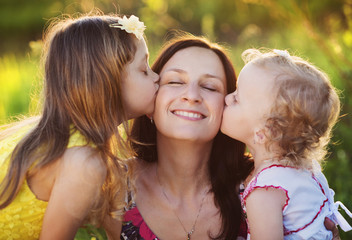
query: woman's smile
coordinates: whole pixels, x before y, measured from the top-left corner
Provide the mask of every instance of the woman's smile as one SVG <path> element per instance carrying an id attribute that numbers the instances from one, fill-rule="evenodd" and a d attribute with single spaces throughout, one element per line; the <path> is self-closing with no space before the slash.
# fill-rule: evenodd
<path id="1" fill-rule="evenodd" d="M 194 121 L 201 120 L 205 118 L 206 117 L 205 115 L 201 113 L 196 111 L 184 110 L 175 110 L 170 112 L 174 113 L 173 114 L 181 118 Z"/>

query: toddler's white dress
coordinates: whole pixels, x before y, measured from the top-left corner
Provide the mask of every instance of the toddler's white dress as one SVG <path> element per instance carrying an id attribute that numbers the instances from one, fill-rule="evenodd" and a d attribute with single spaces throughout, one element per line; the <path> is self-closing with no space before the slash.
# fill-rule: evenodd
<path id="1" fill-rule="evenodd" d="M 322 240 L 330 240 L 333 236 L 331 231 L 326 230 L 324 223 L 325 217 L 329 217 L 345 231 L 351 230 L 352 228 L 338 211 L 338 207 L 341 206 L 351 218 L 352 214 L 339 202 L 334 203 L 334 191 L 329 188 L 327 181 L 325 177 L 320 170 L 314 172 L 314 175 L 311 171 L 274 164 L 260 171 L 250 182 L 245 189 L 242 195 L 242 205 L 245 212 L 246 199 L 253 190 L 259 188 L 275 188 L 280 189 L 286 193 L 286 202 L 283 209 L 284 240 L 296 240 L 300 239 L 309 240 L 317 239 Z M 250 239 L 250 230 L 249 228 L 248 239 Z"/>

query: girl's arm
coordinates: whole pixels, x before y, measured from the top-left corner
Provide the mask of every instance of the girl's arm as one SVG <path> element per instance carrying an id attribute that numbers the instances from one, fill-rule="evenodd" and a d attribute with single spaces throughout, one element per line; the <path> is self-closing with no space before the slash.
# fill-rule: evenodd
<path id="1" fill-rule="evenodd" d="M 273 188 L 257 188 L 252 191 L 246 200 L 246 208 L 251 240 L 278 240 L 283 239 L 283 217 L 282 213 L 283 207 L 286 201 L 286 195 L 284 191 L 279 189 Z"/>
<path id="2" fill-rule="evenodd" d="M 73 239 L 78 229 L 100 195 L 100 190 L 106 175 L 106 168 L 98 156 L 88 147 L 74 147 L 66 150 L 65 154 L 58 161 L 62 161 L 57 170 L 54 184 L 50 196 L 48 204 L 44 217 L 40 239 L 60 240 Z"/>

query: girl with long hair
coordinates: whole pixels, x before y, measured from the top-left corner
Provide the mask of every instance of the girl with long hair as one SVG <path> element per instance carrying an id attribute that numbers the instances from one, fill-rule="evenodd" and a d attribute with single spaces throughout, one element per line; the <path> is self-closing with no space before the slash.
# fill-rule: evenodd
<path id="1" fill-rule="evenodd" d="M 43 60 L 45 65 L 43 110 L 41 116 L 28 119 L 10 126 L 3 126 L 0 138 L 0 239 L 73 239 L 78 228 L 84 223 L 102 225 L 111 239 L 118 239 L 120 231 L 116 222 L 123 213 L 127 173 L 124 160 L 132 156 L 127 120 L 153 112 L 155 96 L 158 86 L 159 77 L 148 66 L 148 50 L 143 36 L 144 24 L 135 17 L 96 14 L 54 21 L 49 27 L 45 35 Z M 117 127 L 121 124 L 124 133 Z"/>

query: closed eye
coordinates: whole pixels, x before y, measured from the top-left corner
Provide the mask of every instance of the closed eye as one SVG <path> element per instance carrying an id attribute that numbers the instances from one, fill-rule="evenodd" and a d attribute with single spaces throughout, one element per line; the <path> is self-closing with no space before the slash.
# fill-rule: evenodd
<path id="1" fill-rule="evenodd" d="M 184 83 L 182 82 L 175 81 L 171 81 L 167 83 L 170 85 L 181 85 Z"/>
<path id="2" fill-rule="evenodd" d="M 207 90 L 212 91 L 214 92 L 218 90 L 217 89 L 213 87 L 207 86 L 206 86 L 201 87 Z"/>

